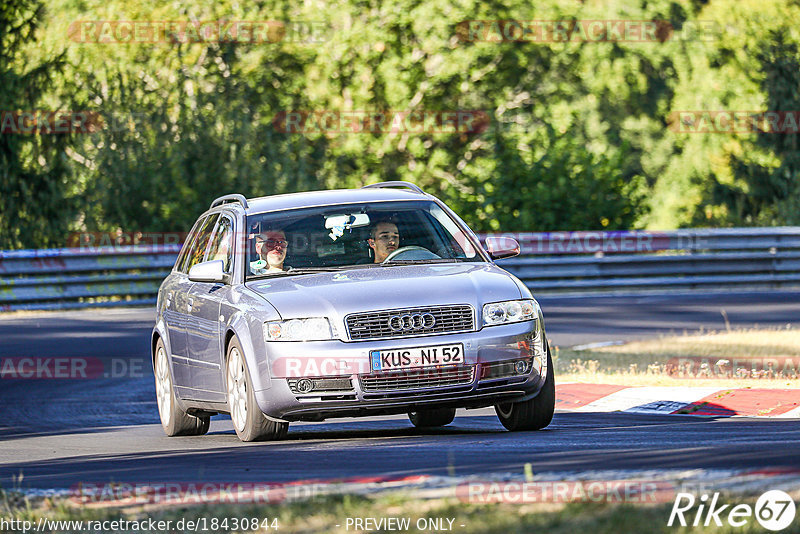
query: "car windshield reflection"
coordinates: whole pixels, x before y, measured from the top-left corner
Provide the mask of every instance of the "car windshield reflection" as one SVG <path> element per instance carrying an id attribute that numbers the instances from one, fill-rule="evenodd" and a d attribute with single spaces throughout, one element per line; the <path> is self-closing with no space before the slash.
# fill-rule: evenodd
<path id="1" fill-rule="evenodd" d="M 428 263 L 481 262 L 486 260 L 478 252 L 476 246 L 453 219 L 435 202 L 427 201 L 400 202 L 394 201 L 298 209 L 249 215 L 247 219 L 248 256 L 247 277 L 251 279 L 352 269 Z"/>

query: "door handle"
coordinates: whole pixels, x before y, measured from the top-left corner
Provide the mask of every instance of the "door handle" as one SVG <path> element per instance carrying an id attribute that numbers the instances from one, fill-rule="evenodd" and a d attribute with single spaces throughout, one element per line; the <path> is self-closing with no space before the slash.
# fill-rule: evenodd
<path id="1" fill-rule="evenodd" d="M 191 311 L 192 309 L 193 303 L 193 299 L 189 298 L 187 304 L 188 311 Z"/>
<path id="2" fill-rule="evenodd" d="M 169 291 L 167 295 L 165 306 L 166 308 L 170 308 L 173 295 L 173 291 Z"/>

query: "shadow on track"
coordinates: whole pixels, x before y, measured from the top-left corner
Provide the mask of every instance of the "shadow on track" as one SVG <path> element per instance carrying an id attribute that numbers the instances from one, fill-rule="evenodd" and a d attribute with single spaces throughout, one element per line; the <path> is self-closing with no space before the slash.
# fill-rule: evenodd
<path id="1" fill-rule="evenodd" d="M 687 416 L 642 415 L 619 413 L 558 413 L 545 431 L 512 433 L 502 430 L 494 415 L 458 416 L 452 427 L 422 432 L 410 427 L 408 422 L 398 418 L 360 423 L 336 422 L 293 426 L 286 441 L 244 444 L 239 442 L 226 420 L 212 421 L 212 434 L 200 437 L 166 438 L 158 425 L 118 428 L 104 436 L 78 436 L 73 439 L 105 440 L 92 446 L 94 453 L 25 460 L 0 465 L 0 485 L 9 486 L 12 476 L 23 472 L 26 488 L 67 488 L 80 482 L 178 483 L 207 481 L 220 482 L 283 482 L 313 479 L 338 479 L 358 476 L 467 475 L 522 472 L 523 464 L 531 462 L 534 472 L 586 471 L 620 469 L 662 469 L 798 467 L 797 455 L 784 444 L 800 441 L 800 421 L 790 420 L 700 418 Z M 129 452 L 141 441 L 142 452 Z M 119 452 L 123 442 L 130 451 Z"/>

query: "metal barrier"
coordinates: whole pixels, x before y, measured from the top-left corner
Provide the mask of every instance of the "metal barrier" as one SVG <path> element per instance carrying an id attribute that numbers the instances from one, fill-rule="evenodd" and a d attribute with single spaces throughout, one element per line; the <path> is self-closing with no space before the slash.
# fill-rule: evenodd
<path id="1" fill-rule="evenodd" d="M 181 245 L 151 245 L 141 246 L 129 245 L 117 247 L 64 248 L 60 249 L 0 251 L 0 311 L 142 305 L 155 303 L 158 287 L 173 265 Z"/>
<path id="2" fill-rule="evenodd" d="M 497 262 L 520 279 L 537 294 L 572 292 L 623 291 L 629 292 L 685 290 L 705 290 L 723 288 L 758 289 L 800 286 L 800 227 L 775 227 L 769 228 L 701 229 L 660 232 L 621 231 L 613 232 L 561 232 L 510 234 L 489 234 L 515 237 L 521 244 L 521 256 Z"/>
<path id="3" fill-rule="evenodd" d="M 800 227 L 776 227 L 656 232 L 634 231 L 591 232 L 559 232 L 480 235 L 483 240 L 487 235 L 515 237 L 521 244 L 521 255 L 497 263 L 524 281 L 537 295 L 564 292 L 699 290 L 725 288 L 757 289 L 800 286 Z M 0 311 L 154 304 L 158 286 L 174 264 L 180 245 L 121 246 L 38 250 L 0 251 Z"/>

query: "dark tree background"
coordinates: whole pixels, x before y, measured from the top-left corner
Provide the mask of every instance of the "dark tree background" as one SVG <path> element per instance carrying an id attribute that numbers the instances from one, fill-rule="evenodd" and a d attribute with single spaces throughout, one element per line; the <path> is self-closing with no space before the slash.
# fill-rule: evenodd
<path id="1" fill-rule="evenodd" d="M 55 246 L 63 244 L 65 235 L 78 216 L 74 185 L 75 175 L 65 153 L 72 141 L 67 135 L 37 135 L 14 133 L 12 127 L 10 132 L 0 134 L 0 249 Z M 30 0 L 4 0 L 0 5 L 0 109 L 4 114 L 20 111 L 33 111 L 46 106 L 44 97 L 57 82 L 64 66 L 64 53 L 45 59 L 32 61 L 25 53 L 27 46 L 34 43 L 36 30 L 42 23 L 45 8 L 37 2 Z"/>
<path id="2" fill-rule="evenodd" d="M 436 0 L 350 0 L 326 4 L 267 0 L 250 5 L 225 0 L 156 6 L 136 1 L 4 0 L 0 4 L 0 111 L 89 110 L 104 118 L 99 131 L 66 135 L 0 134 L 0 249 L 65 245 L 70 231 L 185 231 L 215 196 L 237 191 L 249 196 L 362 185 L 382 180 L 409 180 L 444 199 L 478 231 L 528 231 L 794 224 L 800 219 L 800 162 L 796 134 L 722 133 L 698 134 L 672 132 L 668 117 L 680 110 L 800 110 L 800 42 L 792 21 L 800 20 L 800 5 L 794 0 L 735 1 L 621 0 L 617 2 L 440 2 Z M 155 42 L 103 43 L 81 42 L 68 30 L 75 21 L 107 20 L 110 12 L 117 20 L 160 21 L 279 20 L 295 25 L 314 20 L 323 30 L 314 41 L 290 32 L 277 42 L 186 42 L 178 37 Z M 482 110 L 490 118 L 486 128 L 476 133 L 283 133 L 272 124 L 276 115 L 291 110 L 375 111 Z M 496 19 L 541 20 L 647 20 L 659 23 L 658 40 L 642 42 L 525 42 L 475 41 L 464 38 L 463 21 Z"/>

